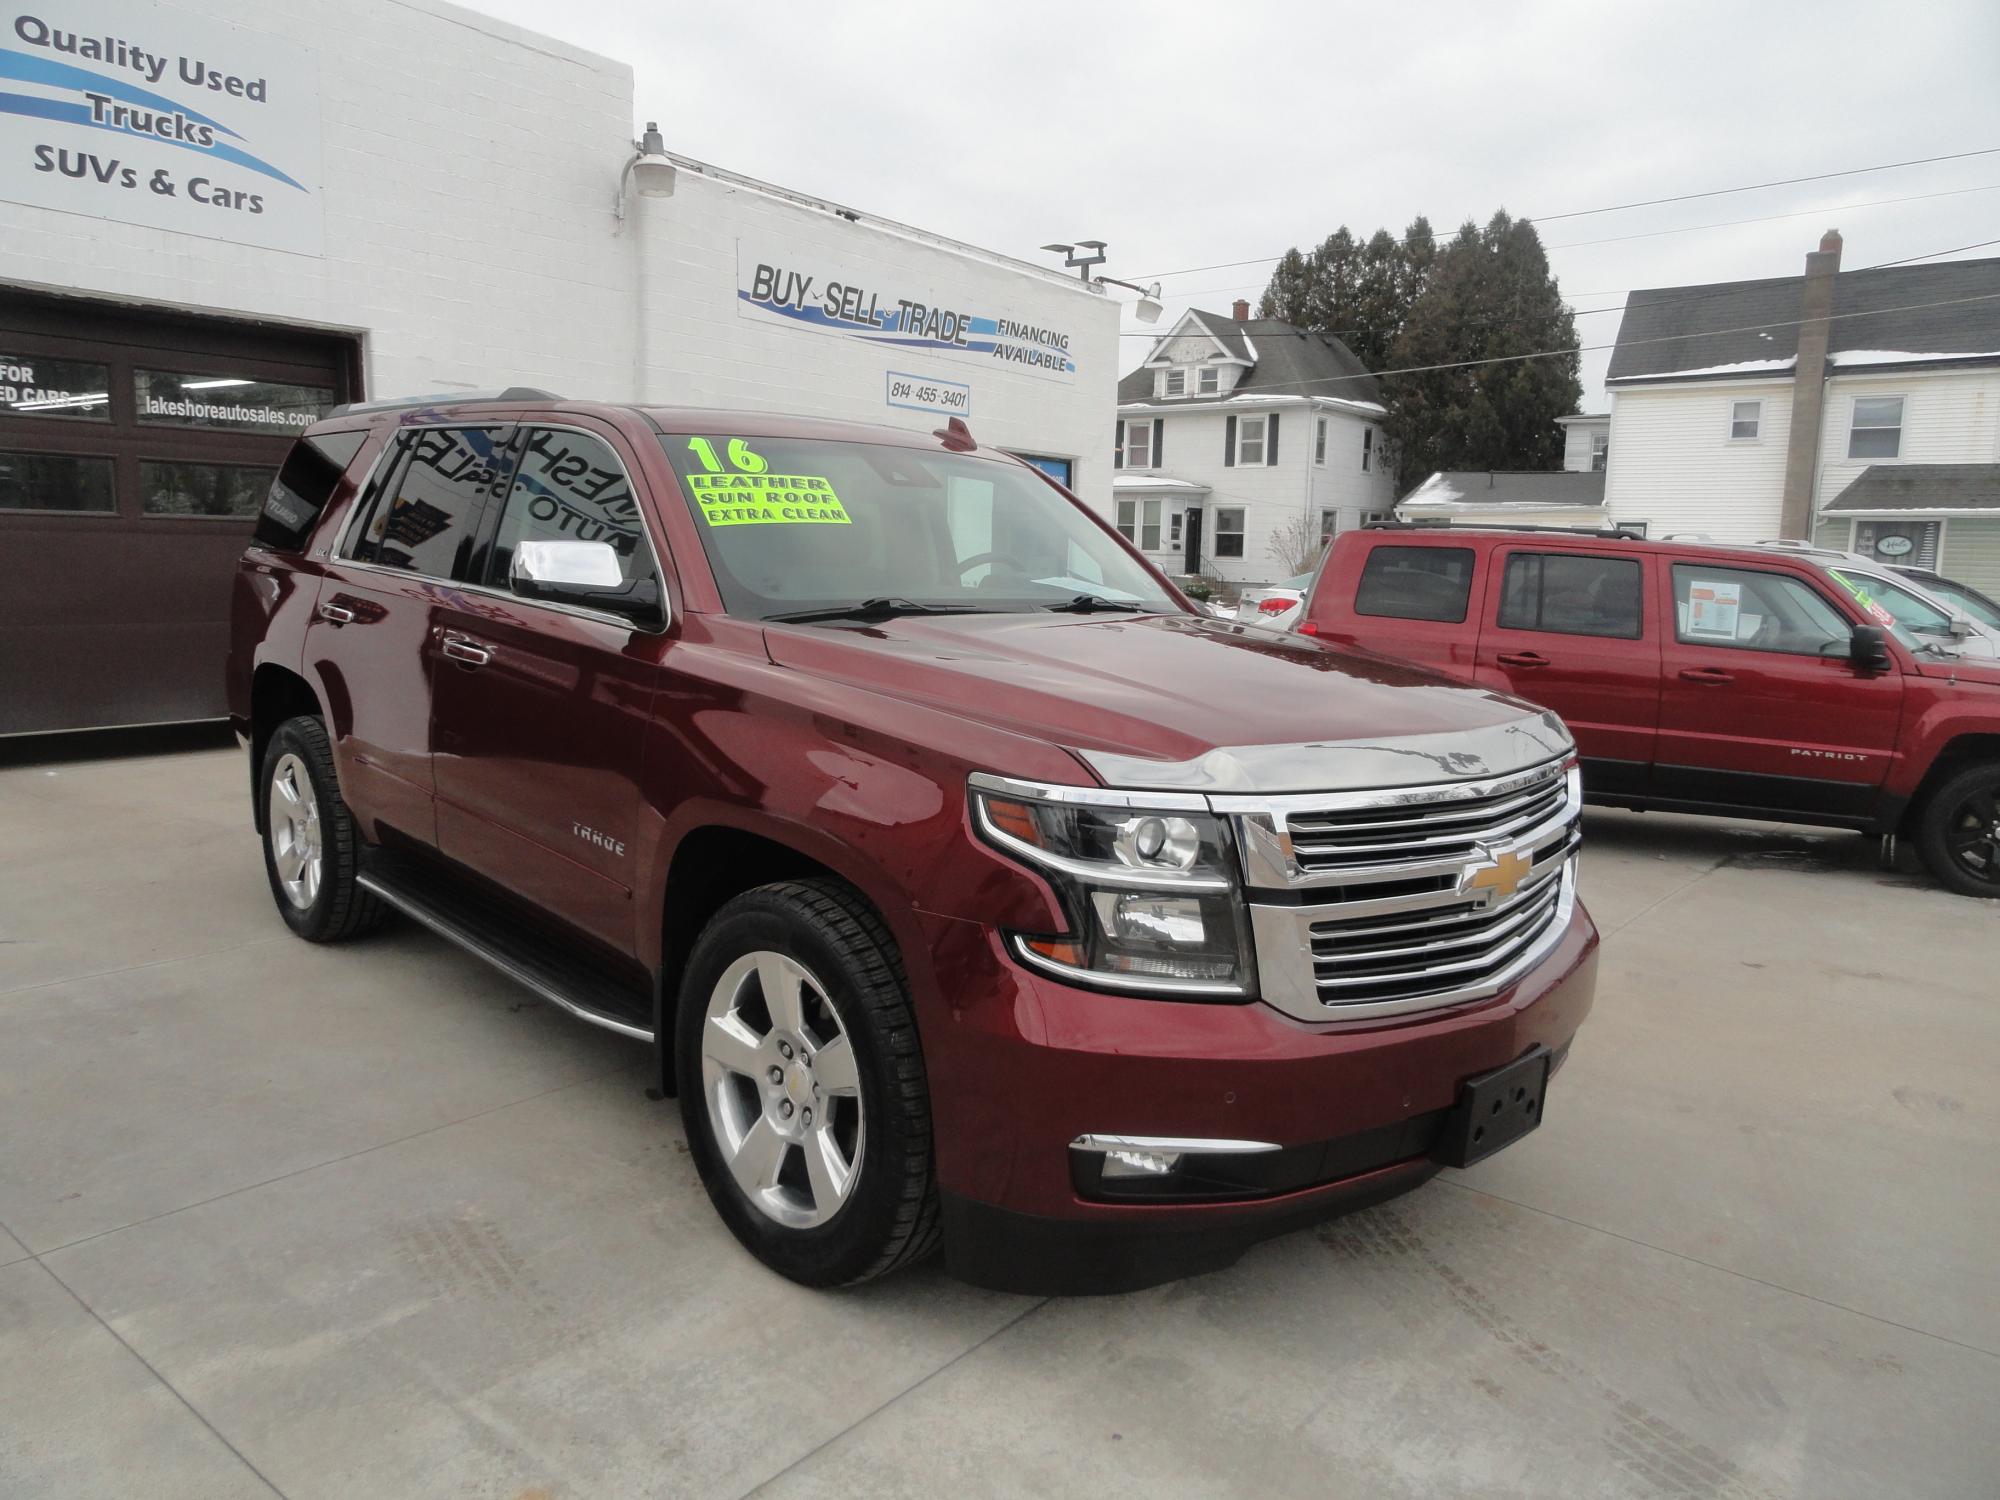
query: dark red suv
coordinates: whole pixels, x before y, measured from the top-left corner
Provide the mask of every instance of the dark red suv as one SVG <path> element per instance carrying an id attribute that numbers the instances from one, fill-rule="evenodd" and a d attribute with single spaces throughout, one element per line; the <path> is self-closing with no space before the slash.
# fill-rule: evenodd
<path id="1" fill-rule="evenodd" d="M 1912 631 L 1837 554 L 1547 529 L 1387 526 L 1345 533 L 1335 540 L 1309 597 L 1300 629 L 1336 644 L 1371 648 L 1532 700 L 1557 711 L 1577 738 L 1587 800 L 1613 806 L 1720 814 L 1910 835 L 1935 878 L 1959 893 L 2000 898 L 2000 665 L 1950 639 Z"/>
<path id="2" fill-rule="evenodd" d="M 1545 1087 L 1591 1003 L 1597 936 L 1575 893 L 1579 788 L 1571 741 L 1555 715 L 1409 667 L 1203 616 L 1109 527 L 1029 465 L 977 446 L 960 423 L 932 435 L 744 413 L 620 408 L 512 392 L 499 399 L 352 407 L 308 431 L 283 469 L 235 582 L 229 688 L 278 912 L 302 938 L 341 940 L 397 908 L 580 1018 L 652 1044 L 714 1204 L 745 1245 L 779 1272 L 812 1285 L 863 1280 L 943 1246 L 952 1271 L 988 1286 L 1075 1289 L 1132 1286 L 1227 1262 L 1257 1236 L 1392 1195 L 1513 1141 L 1540 1121 Z"/>

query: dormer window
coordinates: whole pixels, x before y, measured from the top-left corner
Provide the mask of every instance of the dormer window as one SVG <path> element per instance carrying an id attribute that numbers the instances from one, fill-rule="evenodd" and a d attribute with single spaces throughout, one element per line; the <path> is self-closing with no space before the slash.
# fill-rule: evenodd
<path id="1" fill-rule="evenodd" d="M 1198 392 L 1205 395 L 1218 393 L 1220 370 L 1212 365 L 1198 370 Z"/>
<path id="2" fill-rule="evenodd" d="M 1166 370 L 1165 381 L 1165 395 L 1169 397 L 1184 396 L 1186 388 L 1186 370 L 1179 368 Z"/>

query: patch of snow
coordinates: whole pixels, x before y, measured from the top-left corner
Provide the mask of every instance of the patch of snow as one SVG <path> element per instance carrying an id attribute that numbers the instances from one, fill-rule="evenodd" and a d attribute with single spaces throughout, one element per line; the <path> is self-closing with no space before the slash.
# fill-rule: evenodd
<path id="1" fill-rule="evenodd" d="M 1674 369 L 1617 377 L 1616 383 L 1621 384 L 1632 381 L 1659 379 L 1676 379 L 1701 376 L 1790 371 L 1795 367 L 1796 357 L 1777 360 L 1757 360 L 1689 369 Z"/>
<path id="2" fill-rule="evenodd" d="M 1422 485 L 1403 498 L 1403 503 L 1429 504 L 1454 502 L 1463 499 L 1463 493 L 1452 486 L 1445 478 L 1442 472 L 1432 474 Z"/>
<path id="3" fill-rule="evenodd" d="M 1114 491 L 1120 489 L 1136 490 L 1143 489 L 1177 489 L 1205 491 L 1208 487 L 1200 484 L 1168 477 L 1129 473 L 1119 473 L 1114 475 L 1112 482 Z"/>
<path id="4" fill-rule="evenodd" d="M 1829 356 L 1830 363 L 1836 366 L 1866 366 L 1947 360 L 2000 359 L 2000 351 L 1940 352 L 1923 352 L 1863 349 L 1838 351 Z"/>

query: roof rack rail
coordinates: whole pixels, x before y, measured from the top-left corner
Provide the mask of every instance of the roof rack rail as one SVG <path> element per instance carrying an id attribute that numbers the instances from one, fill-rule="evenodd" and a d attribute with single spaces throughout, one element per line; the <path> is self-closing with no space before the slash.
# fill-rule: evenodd
<path id="1" fill-rule="evenodd" d="M 500 390 L 441 392 L 345 403 L 334 407 L 326 414 L 330 417 L 429 406 L 453 406 L 484 402 L 559 401 L 565 399 L 552 392 L 533 387 L 511 386 Z"/>
<path id="2" fill-rule="evenodd" d="M 1457 523 L 1440 518 L 1365 522 L 1363 529 L 1374 530 L 1432 531 L 1439 530 L 1490 531 L 1553 534 L 1619 539 L 1646 540 L 1645 533 L 1634 526 L 1595 527 L 1495 522 L 1473 522 Z"/>

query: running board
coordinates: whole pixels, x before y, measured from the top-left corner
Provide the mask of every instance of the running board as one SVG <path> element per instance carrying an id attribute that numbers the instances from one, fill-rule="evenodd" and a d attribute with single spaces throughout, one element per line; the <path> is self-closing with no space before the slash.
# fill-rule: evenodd
<path id="1" fill-rule="evenodd" d="M 609 980 L 589 974 L 564 963 L 538 943 L 487 919 L 473 904 L 454 901 L 448 893 L 421 894 L 385 871 L 365 869 L 357 875 L 357 884 L 383 902 L 480 959 L 565 1012 L 585 1022 L 637 1040 L 653 1042 L 654 1031 L 613 1014 L 607 1004 L 627 996 Z"/>

